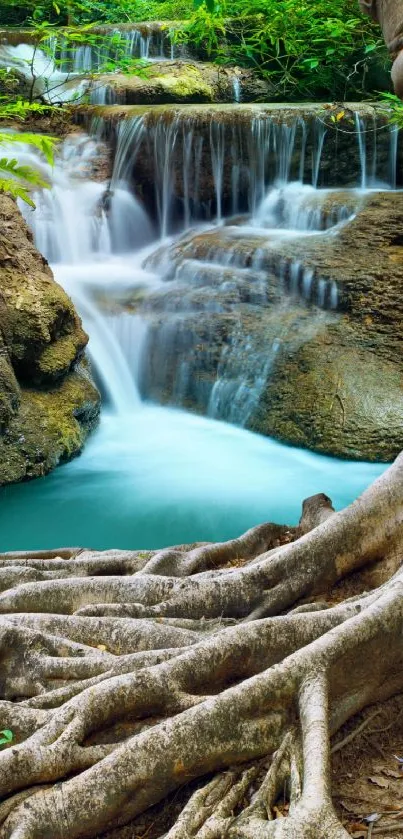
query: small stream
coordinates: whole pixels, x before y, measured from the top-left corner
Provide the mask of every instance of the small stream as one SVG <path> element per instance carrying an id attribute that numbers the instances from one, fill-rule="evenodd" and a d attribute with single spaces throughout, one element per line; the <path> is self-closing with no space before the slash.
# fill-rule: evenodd
<path id="1" fill-rule="evenodd" d="M 23 208 L 38 247 L 51 263 L 54 274 L 74 300 L 90 338 L 89 352 L 104 401 L 101 423 L 79 458 L 61 467 L 46 478 L 1 489 L 0 522 L 1 550 L 49 548 L 76 544 L 96 548 L 154 548 L 169 544 L 229 538 L 264 520 L 296 524 L 304 498 L 319 491 L 329 494 L 338 510 L 349 503 L 385 469 L 385 465 L 347 462 L 286 446 L 227 423 L 150 403 L 140 397 L 139 387 L 148 327 L 141 313 L 115 312 L 112 303 L 123 292 L 141 289 L 143 294 L 158 294 L 166 284 L 162 268 L 151 257 L 162 243 L 143 208 L 130 191 L 126 180 L 115 177 L 109 208 L 105 208 L 105 184 L 89 180 L 85 173 L 89 158 L 99 153 L 96 140 L 79 135 L 67 140 L 53 171 L 28 148 L 21 155 L 25 162 L 39 166 L 52 183 L 52 189 L 36 196 L 37 210 Z M 309 202 L 316 185 L 293 184 L 287 199 L 287 170 L 281 183 L 272 184 L 244 227 L 260 236 L 284 238 L 298 226 L 298 236 L 309 236 L 321 221 Z M 169 198 L 163 191 L 160 220 L 163 236 L 169 228 Z M 216 218 L 208 222 L 207 229 L 218 230 L 222 224 L 220 204 L 217 200 Z M 333 229 L 322 235 L 337 235 L 337 226 L 348 222 L 348 213 L 334 217 Z M 332 289 L 327 296 L 321 291 L 323 306 L 333 307 Z M 219 164 L 216 160 L 215 190 L 219 191 Z M 281 204 L 281 223 L 275 215 Z"/>

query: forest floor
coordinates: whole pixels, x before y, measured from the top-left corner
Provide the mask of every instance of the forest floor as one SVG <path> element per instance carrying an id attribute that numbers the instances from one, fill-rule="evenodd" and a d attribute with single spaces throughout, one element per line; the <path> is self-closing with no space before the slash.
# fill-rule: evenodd
<path id="1" fill-rule="evenodd" d="M 368 708 L 362 713 L 351 719 L 337 735 L 337 741 L 341 742 L 353 732 L 364 726 L 358 734 L 333 755 L 332 766 L 332 784 L 333 798 L 338 816 L 351 836 L 357 839 L 365 839 L 377 836 L 387 839 L 403 836 L 403 763 L 399 763 L 398 758 L 403 756 L 403 696 L 399 695 L 387 701 Z"/>

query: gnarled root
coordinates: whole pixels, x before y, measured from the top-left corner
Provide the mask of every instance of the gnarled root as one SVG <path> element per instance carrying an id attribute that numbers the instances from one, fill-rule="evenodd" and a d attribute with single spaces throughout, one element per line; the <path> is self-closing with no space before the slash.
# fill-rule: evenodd
<path id="1" fill-rule="evenodd" d="M 403 505 L 403 456 L 348 509 L 335 514 L 326 496 L 318 496 L 304 504 L 304 514 L 298 529 L 262 525 L 223 545 L 182 546 L 152 554 L 110 551 L 101 554 L 75 549 L 41 555 L 2 554 L 0 561 L 1 728 L 12 728 L 16 740 L 0 754 L 0 839 L 69 839 L 98 836 L 107 829 L 125 824 L 187 782 L 201 780 L 165 839 L 343 839 L 347 836 L 332 807 L 329 768 L 329 739 L 347 719 L 369 704 L 403 690 L 403 571 L 401 564 Z M 356 590 L 352 598 L 328 598 L 333 587 L 368 564 L 378 563 L 382 582 L 371 591 Z M 276 819 L 275 803 L 284 789 L 289 803 L 288 816 Z"/>

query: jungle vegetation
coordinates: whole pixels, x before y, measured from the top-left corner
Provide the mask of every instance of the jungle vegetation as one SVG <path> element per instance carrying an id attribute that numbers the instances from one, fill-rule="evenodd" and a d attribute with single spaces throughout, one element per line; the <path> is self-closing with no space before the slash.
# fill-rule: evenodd
<path id="1" fill-rule="evenodd" d="M 60 5 L 54 0 L 44 0 L 39 4 L 31 0 L 0 0 L 0 26 L 49 27 L 54 31 L 63 26 L 74 30 L 99 24 L 121 24 L 149 20 L 165 21 L 168 26 L 175 22 L 175 38 L 188 43 L 203 56 L 220 64 L 233 64 L 254 69 L 271 80 L 278 91 L 278 100 L 321 99 L 338 100 L 374 97 L 378 91 L 389 84 L 387 71 L 388 59 L 378 27 L 359 13 L 356 0 L 334 0 L 330 8 L 328 0 L 234 0 L 230 3 L 226 0 L 118 0 L 112 4 L 106 0 L 74 0 Z"/>

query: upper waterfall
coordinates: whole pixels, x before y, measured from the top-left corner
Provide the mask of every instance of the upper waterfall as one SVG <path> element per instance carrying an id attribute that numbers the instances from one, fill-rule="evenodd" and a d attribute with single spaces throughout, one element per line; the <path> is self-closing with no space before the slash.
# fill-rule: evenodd
<path id="1" fill-rule="evenodd" d="M 393 126 L 378 125 L 374 116 L 364 116 L 351 105 L 351 120 L 347 119 L 342 130 L 324 118 L 319 107 L 301 109 L 289 107 L 283 111 L 275 106 L 222 106 L 218 108 L 210 106 L 155 108 L 147 111 L 134 107 L 125 109 L 117 127 L 113 120 L 113 113 L 106 110 L 104 117 L 96 115 L 90 127 L 98 136 L 108 138 L 115 146 L 113 181 L 118 183 L 123 180 L 142 190 L 157 213 L 161 232 L 163 236 L 195 221 L 221 219 L 226 216 L 246 213 L 262 220 L 261 205 L 272 188 L 296 181 L 315 187 L 395 188 L 396 184 L 398 130 Z"/>
<path id="2" fill-rule="evenodd" d="M 140 24 L 127 27 L 115 27 L 98 30 L 94 28 L 88 35 L 89 43 L 75 43 L 64 36 L 62 32 L 36 43 L 34 34 L 33 43 L 22 40 L 18 43 L 0 39 L 0 68 L 12 69 L 25 79 L 31 99 L 42 99 L 51 104 L 83 101 L 87 93 L 93 103 L 104 102 L 106 98 L 106 89 L 92 77 L 96 74 L 108 72 L 112 63 L 115 69 L 124 68 L 132 59 L 143 59 L 149 61 L 163 61 L 187 54 L 183 47 L 174 43 L 172 30 L 168 26 L 145 24 Z"/>

